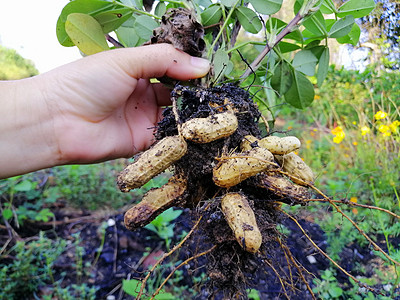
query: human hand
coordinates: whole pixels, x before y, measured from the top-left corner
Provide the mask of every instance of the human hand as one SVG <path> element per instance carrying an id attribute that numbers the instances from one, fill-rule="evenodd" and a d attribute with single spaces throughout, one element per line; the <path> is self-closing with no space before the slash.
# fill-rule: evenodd
<path id="1" fill-rule="evenodd" d="M 46 100 L 51 112 L 55 112 L 54 121 L 54 129 L 58 142 L 60 156 L 60 163 L 85 163 L 101 161 L 121 157 L 130 157 L 136 152 L 146 149 L 151 145 L 155 126 L 161 117 L 162 107 L 170 104 L 170 90 L 160 84 L 151 84 L 149 78 L 167 76 L 180 80 L 186 80 L 203 76 L 209 71 L 209 64 L 206 60 L 192 57 L 166 44 L 159 44 L 136 48 L 122 49 L 100 53 L 75 62 L 45 74 L 45 78 L 51 91 Z"/>
<path id="2" fill-rule="evenodd" d="M 7 177 L 58 165 L 77 163 L 93 163 L 121 157 L 130 157 L 135 153 L 149 147 L 152 142 L 154 127 L 160 119 L 163 106 L 170 104 L 169 90 L 161 84 L 151 84 L 150 79 L 166 76 L 179 80 L 187 80 L 205 76 L 209 69 L 209 64 L 206 60 L 189 56 L 167 44 L 158 44 L 141 47 L 111 50 L 86 57 L 35 77 L 21 80 L 0 82 L 0 178 Z"/>

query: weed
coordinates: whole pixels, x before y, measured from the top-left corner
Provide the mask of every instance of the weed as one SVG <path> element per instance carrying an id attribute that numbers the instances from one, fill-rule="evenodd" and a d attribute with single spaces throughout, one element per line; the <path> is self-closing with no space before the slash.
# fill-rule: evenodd
<path id="1" fill-rule="evenodd" d="M 171 239 L 175 235 L 174 230 L 175 224 L 173 221 L 177 218 L 182 214 L 182 210 L 175 210 L 170 208 L 158 216 L 149 224 L 145 226 L 145 228 L 155 233 L 162 239 L 165 241 L 167 249 L 170 247 Z"/>

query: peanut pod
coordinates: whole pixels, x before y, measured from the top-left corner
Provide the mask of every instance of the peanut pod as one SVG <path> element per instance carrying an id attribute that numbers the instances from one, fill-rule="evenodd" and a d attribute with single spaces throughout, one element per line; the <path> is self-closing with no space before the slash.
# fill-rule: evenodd
<path id="1" fill-rule="evenodd" d="M 234 186 L 246 179 L 257 174 L 258 173 L 267 169 L 270 164 L 269 162 L 273 162 L 273 156 L 270 151 L 260 147 L 256 147 L 248 151 L 238 154 L 234 154 L 230 156 L 223 157 L 223 161 L 213 168 L 213 181 L 218 186 L 227 188 Z"/>
<path id="2" fill-rule="evenodd" d="M 237 241 L 244 250 L 253 253 L 257 252 L 261 245 L 262 241 L 262 236 L 257 225 L 255 216 L 253 211 L 244 195 L 237 193 L 229 193 L 224 195 L 221 201 L 221 207 L 229 226 L 232 230 Z"/>
<path id="3" fill-rule="evenodd" d="M 146 183 L 155 176 L 165 170 L 175 162 L 185 155 L 187 149 L 187 145 L 184 139 L 179 136 L 168 136 L 159 141 L 152 147 L 140 155 L 136 161 L 125 168 L 118 177 L 117 184 L 122 192 L 127 192 L 132 189 L 140 187 Z"/>
<path id="4" fill-rule="evenodd" d="M 173 176 L 163 187 L 151 189 L 147 192 L 139 203 L 130 208 L 124 215 L 124 222 L 127 229 L 132 230 L 145 226 L 161 213 L 175 204 L 176 200 L 186 191 L 187 184 L 186 180 L 181 177 Z"/>
<path id="5" fill-rule="evenodd" d="M 311 169 L 299 156 L 292 152 L 284 155 L 275 155 L 276 159 L 281 166 L 284 171 L 293 176 L 289 178 L 294 182 L 301 185 L 306 185 L 314 182 L 314 175 Z"/>
<path id="6" fill-rule="evenodd" d="M 258 178 L 257 186 L 267 189 L 271 191 L 277 196 L 288 200 L 282 202 L 287 202 L 291 203 L 296 202 L 302 203 L 306 199 L 310 198 L 311 196 L 306 187 L 296 184 L 291 181 L 285 177 L 271 176 L 267 174 L 261 174 Z"/>
<path id="7" fill-rule="evenodd" d="M 228 110 L 227 112 L 215 114 L 205 118 L 194 118 L 189 120 L 182 124 L 181 131 L 182 134 L 185 139 L 198 143 L 208 143 L 221 138 L 229 136 L 235 132 L 238 127 L 238 121 L 234 113 Z"/>
<path id="8" fill-rule="evenodd" d="M 265 137 L 261 139 L 258 139 L 253 136 L 245 136 L 241 144 L 241 150 L 247 150 L 251 149 L 252 145 L 257 141 L 258 146 L 264 148 L 268 150 L 273 154 L 283 155 L 299 149 L 301 145 L 300 141 L 297 137 L 291 136 L 283 137 L 271 136 Z"/>

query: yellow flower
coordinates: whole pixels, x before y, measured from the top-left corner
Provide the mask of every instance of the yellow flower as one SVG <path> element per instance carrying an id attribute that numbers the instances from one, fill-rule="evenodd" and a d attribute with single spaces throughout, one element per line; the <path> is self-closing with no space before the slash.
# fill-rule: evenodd
<path id="1" fill-rule="evenodd" d="M 400 125 L 400 121 L 396 120 L 389 125 L 390 129 L 393 133 L 395 133 L 397 129 Z"/>
<path id="2" fill-rule="evenodd" d="M 353 121 L 352 124 L 355 125 L 358 123 L 355 121 Z"/>
<path id="3" fill-rule="evenodd" d="M 351 197 L 350 200 L 350 202 L 357 203 L 357 197 Z"/>
<path id="4" fill-rule="evenodd" d="M 380 120 L 385 118 L 387 117 L 387 113 L 382 111 L 378 111 L 375 115 L 376 116 L 374 116 L 376 120 Z"/>
<path id="5" fill-rule="evenodd" d="M 354 146 L 357 146 L 358 144 L 357 140 L 356 142 L 355 140 L 353 143 Z"/>
<path id="6" fill-rule="evenodd" d="M 333 138 L 333 142 L 339 144 L 344 139 L 345 135 L 345 134 L 341 126 L 337 126 L 330 132 L 336 136 Z"/>
<path id="7" fill-rule="evenodd" d="M 364 136 L 370 132 L 370 128 L 366 126 L 362 126 L 361 128 L 361 132 L 362 136 Z"/>
<path id="8" fill-rule="evenodd" d="M 379 124 L 378 131 L 380 132 L 385 136 L 390 136 L 391 134 L 391 130 L 389 126 L 382 124 L 380 126 Z"/>
<path id="9" fill-rule="evenodd" d="M 321 97 L 320 96 L 316 94 L 314 97 L 314 100 L 319 100 Z"/>

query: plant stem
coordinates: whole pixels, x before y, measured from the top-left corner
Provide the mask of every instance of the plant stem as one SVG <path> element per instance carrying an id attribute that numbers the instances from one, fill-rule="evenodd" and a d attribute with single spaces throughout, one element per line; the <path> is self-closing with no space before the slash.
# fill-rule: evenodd
<path id="1" fill-rule="evenodd" d="M 292 32 L 293 28 L 302 20 L 304 16 L 300 15 L 300 13 L 297 13 L 296 15 L 289 23 L 277 36 L 275 40 L 271 43 L 267 43 L 264 49 L 263 50 L 250 65 L 248 69 L 241 75 L 241 81 L 242 81 L 251 74 L 251 73 L 256 71 L 259 67 L 261 62 L 264 58 L 270 51 L 273 47 L 277 45 L 285 36 L 291 32 Z"/>
<path id="2" fill-rule="evenodd" d="M 237 0 L 233 6 L 231 8 L 225 20 L 225 21 L 217 35 L 209 49 L 207 57 L 210 59 L 214 48 L 221 36 L 223 32 L 226 28 L 235 9 L 238 4 L 241 0 Z"/>

